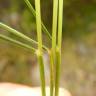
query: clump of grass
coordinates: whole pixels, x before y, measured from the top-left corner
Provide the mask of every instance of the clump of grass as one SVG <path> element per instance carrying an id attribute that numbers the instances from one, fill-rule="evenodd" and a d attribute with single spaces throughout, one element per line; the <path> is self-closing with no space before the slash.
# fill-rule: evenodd
<path id="1" fill-rule="evenodd" d="M 53 0 L 53 13 L 52 30 L 52 36 L 51 36 L 41 19 L 41 13 L 40 0 L 35 0 L 35 10 L 33 7 L 29 1 L 30 0 L 24 0 L 29 9 L 34 17 L 36 18 L 37 32 L 37 41 L 36 41 L 32 39 L 20 32 L 8 26 L 7 25 L 0 22 L 0 28 L 4 29 L 18 37 L 23 39 L 33 44 L 35 44 L 39 47 L 37 49 L 32 46 L 19 41 L 14 39 L 14 38 L 9 37 L 2 34 L 0 34 L 0 39 L 2 39 L 10 42 L 14 44 L 16 44 L 23 47 L 24 48 L 26 48 L 34 53 L 36 53 L 38 60 L 39 64 L 40 76 L 41 82 L 41 86 L 42 96 L 46 96 L 45 85 L 46 87 L 45 82 L 45 75 L 44 70 L 43 53 L 44 51 L 42 50 L 46 50 L 48 52 L 50 59 L 50 96 L 54 96 L 52 95 L 58 96 L 59 92 L 59 83 L 60 73 L 61 57 L 61 53 L 62 37 L 62 22 L 63 16 L 62 18 L 63 12 L 63 0 Z M 47 48 L 44 44 L 43 46 L 42 39 L 42 31 L 44 31 L 48 36 L 52 43 L 52 49 Z M 56 35 L 57 33 L 58 31 L 58 35 Z M 55 94 L 54 92 L 55 90 Z"/>

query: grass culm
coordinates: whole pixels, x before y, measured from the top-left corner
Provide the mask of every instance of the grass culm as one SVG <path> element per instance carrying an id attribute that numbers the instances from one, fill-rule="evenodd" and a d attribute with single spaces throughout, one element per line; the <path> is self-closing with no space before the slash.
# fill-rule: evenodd
<path id="1" fill-rule="evenodd" d="M 0 29 L 2 29 L 6 30 L 12 34 L 13 34 L 18 37 L 21 38 L 30 43 L 37 45 L 37 49 L 30 45 L 26 44 L 25 43 L 10 37 L 0 33 L 0 39 L 2 39 L 10 42 L 14 44 L 16 44 L 20 46 L 22 46 L 22 48 L 25 48 L 33 52 L 33 54 L 36 54 L 38 59 L 40 74 L 41 86 L 42 96 L 46 96 L 46 92 L 45 87 L 46 89 L 45 80 L 44 64 L 43 59 L 43 52 L 45 51 L 49 54 L 50 60 L 50 96 L 59 96 L 59 84 L 60 72 L 61 58 L 61 54 L 62 38 L 62 30 L 63 8 L 63 0 L 53 0 L 53 11 L 52 28 L 52 37 L 50 34 L 50 32 L 49 32 L 44 24 L 41 19 L 41 13 L 40 0 L 35 0 L 35 10 L 34 8 L 30 2 L 28 1 L 30 0 L 24 0 L 24 1 L 26 4 L 28 8 L 32 14 L 35 18 L 36 19 L 37 35 L 37 41 L 36 41 L 29 37 L 23 34 L 23 33 L 16 30 L 1 22 L 0 23 Z M 46 47 L 47 46 L 43 45 L 43 41 L 42 36 L 43 35 L 42 31 L 48 36 L 50 41 L 51 41 L 52 47 L 51 49 Z M 56 35 L 57 34 L 59 35 Z"/>

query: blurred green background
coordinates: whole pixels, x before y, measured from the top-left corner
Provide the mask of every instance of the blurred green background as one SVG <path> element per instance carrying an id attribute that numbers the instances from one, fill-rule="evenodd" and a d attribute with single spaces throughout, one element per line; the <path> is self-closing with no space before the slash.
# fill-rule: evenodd
<path id="1" fill-rule="evenodd" d="M 63 33 L 62 54 L 62 58 L 61 75 L 60 86 L 67 88 L 72 94 L 74 96 L 96 96 L 96 0 L 64 0 L 63 29 Z M 11 82 L 16 82 L 29 85 L 32 86 L 36 86 L 40 84 L 40 83 L 37 70 L 38 65 L 37 62 L 35 55 L 34 55 L 27 50 L 18 46 L 11 44 L 8 42 L 1 40 L 0 41 L 0 82 L 6 81 Z M 27 7 L 23 0 L 0 0 L 0 23 L 1 21 L 10 26 L 20 31 L 30 37 L 36 40 L 36 30 L 35 19 L 27 8 Z M 42 19 L 44 23 L 50 32 L 51 35 L 52 17 L 52 0 L 41 0 L 42 12 Z M 45 34 L 43 34 L 44 42 L 43 42 L 46 46 L 50 47 L 51 44 L 48 38 Z M 20 40 L 20 38 L 18 38 L 9 33 L 4 30 L 0 29 L 0 33 L 13 37 Z M 30 0 L 30 1 L 34 7 L 34 0 Z M 49 69 L 45 71 L 48 73 Z M 44 62 L 48 62 L 47 60 Z M 49 64 L 45 64 L 45 66 L 47 65 Z M 35 73 L 35 78 L 34 76 Z"/>

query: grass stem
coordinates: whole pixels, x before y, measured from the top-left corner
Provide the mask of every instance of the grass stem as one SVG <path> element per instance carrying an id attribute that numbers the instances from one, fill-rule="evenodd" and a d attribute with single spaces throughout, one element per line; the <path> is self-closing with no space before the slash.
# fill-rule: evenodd
<path id="1" fill-rule="evenodd" d="M 45 84 L 45 80 L 44 67 L 43 56 L 42 43 L 42 35 L 41 22 L 41 12 L 40 7 L 41 9 L 40 4 L 40 0 L 35 0 L 35 4 L 36 14 L 36 18 L 37 32 L 38 45 L 38 49 L 37 54 L 39 64 L 40 72 L 41 84 L 41 88 L 42 96 L 46 96 Z"/>
<path id="2" fill-rule="evenodd" d="M 53 0 L 53 18 L 52 31 L 52 50 L 56 51 L 54 50 L 56 47 L 56 39 L 57 27 L 57 19 L 58 7 L 58 0 Z"/>
<path id="3" fill-rule="evenodd" d="M 53 68 L 55 68 L 52 66 L 55 66 L 56 61 L 55 63 L 56 55 L 56 39 L 57 35 L 56 37 L 57 29 L 57 24 L 58 10 L 58 0 L 53 0 L 53 15 L 52 28 L 52 57 L 50 57 L 54 60 L 53 61 L 52 63 L 54 64 L 49 67 L 51 68 L 49 69 L 54 70 Z M 51 87 L 50 88 L 53 90 L 51 91 L 52 93 L 50 93 L 50 96 L 53 96 L 53 93 L 54 86 L 53 82 L 55 81 L 51 81 L 52 85 L 50 85 Z M 52 74 L 53 73 L 49 74 L 52 75 Z M 51 78 L 53 78 L 52 76 Z M 52 89 L 52 88 L 53 88 L 53 89 Z"/>
<path id="4" fill-rule="evenodd" d="M 24 0 L 29 9 L 35 18 L 36 18 L 36 12 L 33 7 L 31 3 L 30 4 L 29 0 Z M 45 26 L 43 22 L 41 22 L 42 28 L 42 29 L 48 36 L 51 41 L 52 38 L 49 32 Z"/>
<path id="5" fill-rule="evenodd" d="M 52 55 L 53 55 L 51 51 L 48 51 L 50 60 L 50 96 L 53 96 L 54 92 L 54 61 L 52 60 L 54 60 Z"/>
<path id="6" fill-rule="evenodd" d="M 59 6 L 58 19 L 58 43 L 56 49 L 56 67 L 55 80 L 55 96 L 58 96 L 59 94 L 59 83 L 60 79 L 59 81 L 60 77 L 60 73 L 61 59 L 61 52 L 62 38 L 62 25 L 63 19 L 62 21 L 63 17 L 63 0 L 59 0 Z"/>
<path id="7" fill-rule="evenodd" d="M 57 46 L 56 51 L 56 66 L 55 70 L 56 68 L 55 79 L 55 96 L 59 96 L 59 83 L 60 75 L 60 71 L 61 59 L 61 51 Z"/>
<path id="8" fill-rule="evenodd" d="M 59 8 L 58 21 L 58 46 L 60 49 L 61 51 L 62 39 L 62 29 L 63 17 L 63 0 L 59 0 Z"/>
<path id="9" fill-rule="evenodd" d="M 46 96 L 45 83 L 45 77 L 44 68 L 44 64 L 42 54 L 38 49 L 36 53 L 37 54 L 37 58 L 39 63 L 40 77 L 41 81 L 41 88 L 42 96 Z"/>
<path id="10" fill-rule="evenodd" d="M 41 14 L 40 10 L 41 12 L 40 7 L 40 0 L 35 0 L 35 4 L 36 14 L 36 19 L 37 31 L 38 44 L 38 48 L 41 52 L 42 50 L 42 36 L 41 23 Z"/>

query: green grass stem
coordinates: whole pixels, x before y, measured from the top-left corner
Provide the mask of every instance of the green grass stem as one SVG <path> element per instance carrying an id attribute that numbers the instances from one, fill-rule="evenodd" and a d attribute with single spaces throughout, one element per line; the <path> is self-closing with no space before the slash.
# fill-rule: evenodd
<path id="1" fill-rule="evenodd" d="M 36 55 L 37 53 L 37 57 L 39 64 L 40 75 L 41 83 L 41 88 L 42 96 L 46 96 L 45 83 L 45 79 L 44 66 L 43 57 L 41 51 L 37 50 Z"/>
<path id="2" fill-rule="evenodd" d="M 53 66 L 56 66 L 55 65 L 56 61 L 55 63 L 56 55 L 56 39 L 57 35 L 56 37 L 57 29 L 57 24 L 58 10 L 58 0 L 53 0 L 53 15 L 52 28 L 52 52 Z M 53 88 L 54 89 L 54 84 L 53 84 L 54 82 L 55 81 L 51 81 L 51 82 L 53 85 L 51 85 Z M 52 93 L 49 94 L 52 96 L 53 96 L 53 90 L 52 92 L 51 90 Z M 55 70 L 51 68 L 52 66 L 50 66 L 50 69 Z M 53 68 L 54 68 L 55 67 L 53 67 Z"/>
<path id="3" fill-rule="evenodd" d="M 41 9 L 40 4 L 40 0 L 35 0 L 35 4 L 36 14 L 36 18 L 37 32 L 38 45 L 38 49 L 37 54 L 38 60 L 40 71 L 41 84 L 41 88 L 42 96 L 46 96 L 45 84 L 45 80 L 44 67 L 43 56 L 42 43 L 42 34 L 41 21 L 41 12 L 40 7 Z"/>
<path id="4" fill-rule="evenodd" d="M 63 17 L 63 0 L 59 0 L 59 7 L 58 20 L 58 46 L 61 51 L 62 39 L 62 29 Z"/>
<path id="5" fill-rule="evenodd" d="M 22 38 L 30 43 L 35 44 L 39 47 L 38 48 L 37 50 L 29 45 L 23 43 L 17 40 L 11 38 L 7 36 L 0 34 L 0 39 L 2 39 L 10 42 L 14 44 L 16 44 L 23 47 L 24 48 L 30 49 L 32 52 L 36 52 L 37 57 L 38 59 L 40 71 L 41 86 L 42 96 L 46 96 L 45 83 L 45 75 L 44 70 L 43 53 L 43 49 L 46 49 L 49 55 L 50 61 L 50 96 L 59 96 L 59 84 L 60 74 L 61 58 L 61 53 L 62 37 L 62 31 L 63 15 L 63 0 L 53 0 L 53 12 L 52 29 L 52 37 L 42 21 L 41 20 L 40 0 L 35 0 L 35 9 L 34 9 L 32 5 L 29 1 L 30 0 L 24 0 L 27 6 L 33 15 L 36 19 L 37 33 L 37 41 L 34 40 L 20 32 L 0 22 L 0 28 L 4 29 L 18 37 Z M 42 44 L 42 31 L 44 31 L 50 39 L 51 41 L 52 39 L 52 50 L 49 51 L 47 47 Z M 54 71 L 54 65 L 55 67 L 55 74 Z M 55 95 L 54 92 L 54 88 L 55 90 Z M 57 37 L 57 33 L 58 31 L 58 35 Z M 34 10 L 36 9 L 36 11 Z M 57 43 L 56 41 L 57 39 Z"/>
<path id="6" fill-rule="evenodd" d="M 31 3 L 30 4 L 29 0 L 24 0 L 29 9 L 35 18 L 36 18 L 36 12 L 33 7 Z M 43 22 L 41 22 L 42 28 L 43 31 L 47 34 L 51 41 L 52 38 L 49 32 L 45 26 Z"/>
<path id="7" fill-rule="evenodd" d="M 53 96 L 54 92 L 54 61 L 52 60 L 54 60 L 52 55 L 53 55 L 51 51 L 47 52 L 49 53 L 50 63 L 50 96 Z"/>
<path id="8" fill-rule="evenodd" d="M 59 10 L 58 15 L 58 42 L 56 50 L 56 67 L 55 80 L 55 96 L 59 96 L 59 83 L 60 79 L 59 81 L 60 77 L 60 73 L 61 59 L 61 52 L 62 38 L 62 29 L 63 15 L 63 0 L 59 0 L 59 8 L 58 12 Z"/>
<path id="9" fill-rule="evenodd" d="M 36 19 L 37 31 L 38 44 L 38 48 L 41 52 L 42 50 L 42 36 L 41 23 L 41 15 L 40 4 L 40 0 L 35 0 L 35 4 L 36 14 Z"/>
<path id="10" fill-rule="evenodd" d="M 56 68 L 55 79 L 55 96 L 59 96 L 59 85 L 60 73 L 61 60 L 61 53 L 58 47 L 56 49 L 56 66 L 55 70 Z"/>
<path id="11" fill-rule="evenodd" d="M 52 52 L 54 50 L 55 52 L 56 44 L 56 39 L 57 27 L 57 19 L 58 13 L 57 15 L 58 11 L 58 0 L 53 0 L 53 16 L 52 29 Z"/>

